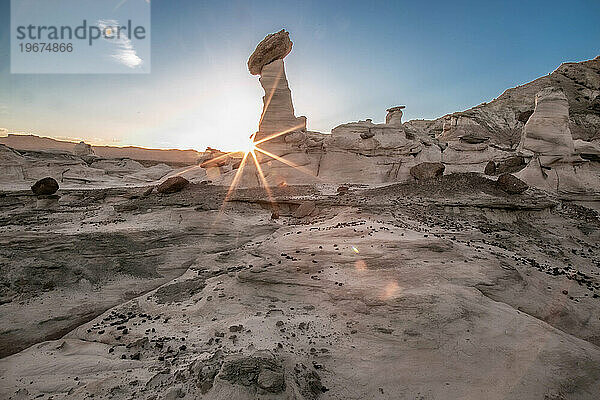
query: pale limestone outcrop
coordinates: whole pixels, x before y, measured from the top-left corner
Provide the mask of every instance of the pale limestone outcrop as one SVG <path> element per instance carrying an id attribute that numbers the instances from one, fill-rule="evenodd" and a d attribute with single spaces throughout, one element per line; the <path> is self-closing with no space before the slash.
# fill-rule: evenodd
<path id="1" fill-rule="evenodd" d="M 493 127 L 502 120 L 513 130 L 522 132 L 522 127 L 529 121 L 528 129 L 533 133 L 523 140 L 527 148 L 544 118 L 545 106 L 554 101 L 542 93 L 537 113 L 525 101 L 509 118 L 504 111 L 481 105 L 482 109 L 494 111 L 488 114 L 486 110 L 479 113 L 457 113 L 435 121 L 412 121 L 402 124 L 402 105 L 387 109 L 386 123 L 378 124 L 369 119 L 343 124 L 333 128 L 330 135 L 306 131 L 306 119 L 295 117 L 283 61 L 287 51 L 273 50 L 283 56 L 260 67 L 260 81 L 265 91 L 263 114 L 259 126 L 257 140 L 282 131 L 290 131 L 276 139 L 261 143 L 259 147 L 274 155 L 274 157 L 257 152 L 256 158 L 261 170 L 254 165 L 254 157 L 248 157 L 244 170 L 238 177 L 238 186 L 245 187 L 268 185 L 325 183 L 338 184 L 350 183 L 377 184 L 412 180 L 410 169 L 421 163 L 442 163 L 446 174 L 457 172 L 483 172 L 490 163 L 495 167 L 511 164 L 511 160 L 518 158 L 515 151 L 520 139 L 504 145 Z M 566 110 L 561 100 L 550 109 L 553 124 L 562 123 L 557 132 L 568 130 L 568 104 Z M 230 184 L 238 170 L 222 168 L 207 170 L 209 177 L 217 183 Z M 574 162 L 583 160 L 571 157 L 575 151 L 562 151 L 563 161 Z M 507 172 L 502 167 L 494 173 Z M 520 163 L 515 172 L 526 165 Z M 572 181 L 565 178 L 563 184 Z"/>
<path id="2" fill-rule="evenodd" d="M 458 140 L 447 142 L 447 146 L 441 154 L 441 160 L 447 166 L 446 173 L 459 172 L 483 172 L 486 166 L 490 161 L 499 162 L 514 156 L 514 152 L 507 151 L 490 145 L 489 143 L 468 143 Z"/>
<path id="3" fill-rule="evenodd" d="M 570 107 L 569 126 L 574 139 L 596 140 L 600 131 L 600 56 L 592 60 L 574 63 L 564 63 L 553 72 L 526 84 L 508 89 L 498 97 L 487 103 L 483 103 L 465 111 L 457 112 L 432 120 L 417 120 L 404 123 L 405 129 L 418 130 L 422 132 L 437 136 L 445 140 L 453 140 L 466 133 L 474 133 L 484 136 L 489 136 L 491 143 L 514 149 L 519 144 L 523 127 L 534 110 L 536 93 L 549 86 L 560 88 L 564 91 Z"/>
<path id="4" fill-rule="evenodd" d="M 570 157 L 575 153 L 573 139 L 569 127 L 569 107 L 567 99 L 563 91 L 553 87 L 548 87 L 536 94 L 536 105 L 535 110 L 525 125 L 520 143 L 519 144 L 518 151 L 528 155 L 536 154 L 542 157 L 540 161 L 550 163 L 565 157 Z"/>

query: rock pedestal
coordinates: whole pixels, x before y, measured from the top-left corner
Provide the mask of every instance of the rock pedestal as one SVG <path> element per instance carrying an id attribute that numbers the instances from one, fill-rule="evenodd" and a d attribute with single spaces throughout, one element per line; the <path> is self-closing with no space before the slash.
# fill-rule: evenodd
<path id="1" fill-rule="evenodd" d="M 264 66 L 261 71 L 260 82 L 264 90 L 265 94 L 263 98 L 263 109 L 259 125 L 259 130 L 256 136 L 256 141 L 277 133 L 287 131 L 306 131 L 306 117 L 295 117 L 291 94 L 286 77 L 284 62 L 281 58 Z"/>
<path id="2" fill-rule="evenodd" d="M 553 162 L 564 157 L 570 157 L 575 153 L 573 139 L 569 127 L 569 105 L 563 90 L 552 87 L 547 87 L 536 94 L 535 101 L 535 110 L 525 125 L 523 133 L 518 149 L 522 153 L 536 154 L 541 156 L 540 160 L 543 164 Z"/>
<path id="3" fill-rule="evenodd" d="M 391 125 L 399 126 L 403 125 L 401 120 L 403 115 L 402 109 L 406 108 L 404 106 L 396 106 L 398 107 L 393 107 L 386 110 L 387 111 L 386 120 L 386 124 Z"/>
<path id="4" fill-rule="evenodd" d="M 257 46 L 248 61 L 249 72 L 254 75 L 260 75 L 260 81 L 265 93 L 263 100 L 263 109 L 259 124 L 259 129 L 254 140 L 260 140 L 275 134 L 283 132 L 306 131 L 306 117 L 295 117 L 291 94 L 286 77 L 283 59 L 290 53 L 293 45 L 289 37 L 289 33 L 284 30 L 267 35 Z M 276 141 L 283 141 L 285 135 L 281 135 Z"/>

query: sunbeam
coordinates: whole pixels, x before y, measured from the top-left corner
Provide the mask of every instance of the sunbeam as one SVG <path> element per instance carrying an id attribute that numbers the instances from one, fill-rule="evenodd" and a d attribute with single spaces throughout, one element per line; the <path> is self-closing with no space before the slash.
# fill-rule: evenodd
<path id="1" fill-rule="evenodd" d="M 286 130 L 279 132 L 255 142 L 254 141 L 254 146 L 258 146 L 257 145 L 273 139 L 279 136 L 286 134 L 301 128 L 305 125 L 301 124 L 300 124 Z"/>
<path id="2" fill-rule="evenodd" d="M 274 84 L 264 105 L 259 121 L 259 126 L 260 126 L 264 118 L 264 116 L 266 112 L 267 111 L 273 96 L 276 88 L 278 85 L 280 79 L 283 72 L 283 67 L 279 72 L 275 80 Z"/>
<path id="3" fill-rule="evenodd" d="M 312 172 L 301 166 L 297 165 L 292 162 L 274 154 L 258 147 L 256 147 L 255 150 L 262 153 L 267 156 L 272 158 L 285 164 L 295 169 L 319 180 L 320 181 L 324 181 L 319 177 L 318 177 L 312 173 Z"/>
<path id="4" fill-rule="evenodd" d="M 256 168 L 257 175 L 265 190 L 273 210 L 276 210 L 277 205 L 260 163 L 256 154 L 257 151 L 275 160 L 283 163 L 303 173 L 322 181 L 322 179 L 316 176 L 310 171 L 268 151 L 258 147 L 259 144 L 263 143 L 285 134 L 299 129 L 302 125 L 298 125 L 286 130 L 276 133 L 257 141 L 254 140 L 258 132 L 251 135 L 247 144 L 242 160 L 230 185 L 219 211 L 219 216 L 225 211 L 226 204 L 238 185 L 243 173 L 245 165 L 249 156 L 251 156 Z M 234 152 L 230 152 L 205 162 L 200 165 L 205 166 L 219 159 L 228 156 Z"/>
<path id="5" fill-rule="evenodd" d="M 275 201 L 273 197 L 270 189 L 263 172 L 261 167 L 257 159 L 256 155 L 254 151 L 250 151 L 253 158 L 255 164 L 260 178 L 263 184 L 268 197 L 273 208 L 275 204 Z"/>

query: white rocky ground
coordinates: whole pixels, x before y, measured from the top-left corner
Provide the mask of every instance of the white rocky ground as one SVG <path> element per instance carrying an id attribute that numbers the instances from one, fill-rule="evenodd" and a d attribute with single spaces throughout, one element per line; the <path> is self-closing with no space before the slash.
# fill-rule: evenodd
<path id="1" fill-rule="evenodd" d="M 225 398 L 386 399 L 595 399 L 600 389 L 600 337 L 599 220 L 597 211 L 531 189 L 521 195 L 507 195 L 490 180 L 476 174 L 452 174 L 424 184 L 411 183 L 372 189 L 355 188 L 344 194 L 326 195 L 307 187 L 273 188 L 281 218 L 271 221 L 271 207 L 262 189 L 239 190 L 220 213 L 226 188 L 192 184 L 178 194 L 139 196 L 139 188 L 64 192 L 55 209 L 36 209 L 34 197 L 20 191 L 2 196 L 2 301 L 0 317 L 4 355 L 18 352 L 0 360 L 0 392 L 3 398 L 221 399 Z M 309 216 L 298 218 L 291 216 L 300 204 Z"/>

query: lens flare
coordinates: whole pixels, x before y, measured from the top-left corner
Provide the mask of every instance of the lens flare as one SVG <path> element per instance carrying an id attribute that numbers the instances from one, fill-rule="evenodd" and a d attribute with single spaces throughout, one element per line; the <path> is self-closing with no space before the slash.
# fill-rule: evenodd
<path id="1" fill-rule="evenodd" d="M 256 141 L 256 133 L 250 136 L 249 140 L 245 149 L 243 149 L 243 156 L 239 166 L 226 194 L 218 215 L 222 214 L 228 201 L 240 182 L 248 158 L 251 157 L 254 163 L 256 170 L 256 178 L 264 188 L 273 209 L 277 209 L 277 205 L 274 199 L 269 185 L 259 159 L 256 154 L 257 151 L 266 156 L 283 163 L 296 170 L 304 173 L 316 179 L 321 180 L 310 171 L 268 151 L 258 147 L 258 145 L 283 135 L 287 133 L 295 131 L 302 126 L 298 125 Z M 218 160 L 232 156 L 236 152 L 230 152 L 210 160 L 206 161 L 199 166 L 204 167 L 219 166 Z M 264 156 L 262 162 L 265 163 Z M 217 215 L 217 220 L 220 218 Z"/>
<path id="2" fill-rule="evenodd" d="M 400 290 L 400 288 L 397 282 L 389 282 L 383 289 L 383 291 L 381 297 L 384 300 L 388 300 L 392 298 L 397 296 Z"/>
<path id="3" fill-rule="evenodd" d="M 367 269 L 367 265 L 365 261 L 361 259 L 360 259 L 355 262 L 355 267 L 357 271 L 366 271 Z"/>

